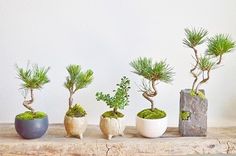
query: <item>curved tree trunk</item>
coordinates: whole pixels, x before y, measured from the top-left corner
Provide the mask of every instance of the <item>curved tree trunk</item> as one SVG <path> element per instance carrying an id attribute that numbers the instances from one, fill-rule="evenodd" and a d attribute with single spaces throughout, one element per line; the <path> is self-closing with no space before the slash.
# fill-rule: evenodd
<path id="1" fill-rule="evenodd" d="M 23 105 L 25 107 L 31 111 L 32 112 L 34 112 L 34 110 L 31 105 L 32 105 L 32 104 L 34 100 L 34 98 L 33 89 L 30 89 L 30 95 L 31 99 L 29 100 L 24 100 Z"/>
<path id="2" fill-rule="evenodd" d="M 209 80 L 210 76 L 210 70 L 211 70 L 210 68 L 207 72 L 207 78 L 203 78 L 202 81 L 199 82 L 195 90 L 196 93 L 198 93 L 198 90 L 201 84 L 202 85 L 204 83 L 205 83 Z M 203 72 L 203 74 L 204 74 L 204 73 Z"/>
<path id="3" fill-rule="evenodd" d="M 151 83 L 152 83 L 152 87 L 153 91 L 150 92 L 146 91 L 142 94 L 144 97 L 145 98 L 151 103 L 151 109 L 153 112 L 154 108 L 154 101 L 150 98 L 156 96 L 157 94 L 157 90 L 155 85 L 155 81 L 152 80 Z"/>
<path id="4" fill-rule="evenodd" d="M 219 59 L 217 63 L 218 66 L 221 62 L 222 60 L 222 54 L 221 56 L 220 54 Z"/>
<path id="5" fill-rule="evenodd" d="M 71 109 L 73 102 L 73 97 L 72 99 L 73 94 L 70 90 L 69 99 L 69 109 Z"/>
<path id="6" fill-rule="evenodd" d="M 196 70 L 199 63 L 199 58 L 197 52 L 197 51 L 194 47 L 192 48 L 194 51 L 196 64 L 195 65 L 190 71 L 190 72 L 193 76 L 195 78 L 193 83 L 192 86 L 192 90 L 194 90 L 196 83 L 198 79 L 198 77 L 196 73 L 193 72 Z"/>
<path id="7" fill-rule="evenodd" d="M 113 110 L 114 113 L 117 113 L 117 107 L 114 107 Z"/>
<path id="8" fill-rule="evenodd" d="M 194 73 L 191 74 L 195 77 L 193 78 L 195 78 L 193 83 L 192 86 L 192 90 L 194 90 L 196 84 L 198 79 L 198 76 Z"/>
<path id="9" fill-rule="evenodd" d="M 151 103 L 151 110 L 154 110 L 154 104 L 153 100 L 152 100 L 147 92 L 145 92 L 142 94 L 144 97 L 145 98 Z"/>
<path id="10" fill-rule="evenodd" d="M 199 62 L 199 58 L 197 52 L 197 51 L 194 47 L 192 48 L 194 51 L 196 64 L 195 65 L 190 71 L 192 74 L 196 69 L 197 67 Z"/>

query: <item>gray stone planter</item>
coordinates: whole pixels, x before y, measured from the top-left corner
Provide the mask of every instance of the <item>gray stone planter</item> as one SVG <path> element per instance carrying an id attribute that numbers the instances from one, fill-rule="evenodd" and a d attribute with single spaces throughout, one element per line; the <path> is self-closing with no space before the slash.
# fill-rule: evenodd
<path id="1" fill-rule="evenodd" d="M 206 136 L 207 134 L 207 114 L 208 102 L 206 98 L 202 98 L 198 96 L 194 96 L 190 95 L 190 89 L 184 89 L 186 90 L 181 90 L 180 95 L 180 106 L 179 125 L 179 130 L 181 135 L 184 136 Z M 203 93 L 204 93 L 204 90 L 199 90 Z"/>
<path id="2" fill-rule="evenodd" d="M 15 118 L 15 128 L 18 134 L 23 138 L 28 139 L 32 139 L 39 138 L 43 135 L 44 135 L 48 128 L 48 118 L 46 115 L 46 117 L 41 119 L 27 120 L 22 120 Z"/>

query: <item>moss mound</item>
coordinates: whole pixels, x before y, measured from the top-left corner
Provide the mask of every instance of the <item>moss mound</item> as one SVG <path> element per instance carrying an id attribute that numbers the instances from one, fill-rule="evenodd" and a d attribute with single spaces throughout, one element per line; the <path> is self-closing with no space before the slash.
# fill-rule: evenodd
<path id="1" fill-rule="evenodd" d="M 102 115 L 102 117 L 107 118 L 115 118 L 115 119 L 124 117 L 124 115 L 122 113 L 118 112 L 110 111 L 106 111 L 108 112 L 104 112 Z"/>
<path id="2" fill-rule="evenodd" d="M 148 119 L 160 119 L 166 117 L 166 113 L 163 111 L 156 108 L 154 108 L 154 110 L 149 109 L 145 109 L 138 113 L 137 116 L 141 118 Z"/>
<path id="3" fill-rule="evenodd" d="M 66 115 L 70 117 L 83 117 L 87 114 L 85 110 L 78 104 L 76 104 L 66 112 Z"/>
<path id="4" fill-rule="evenodd" d="M 16 118 L 22 120 L 28 120 L 41 119 L 47 116 L 47 114 L 43 112 L 35 112 L 27 111 L 23 113 L 17 115 Z"/>
<path id="5" fill-rule="evenodd" d="M 180 115 L 182 120 L 188 120 L 190 118 L 191 114 L 190 112 L 186 111 L 181 111 Z"/>
<path id="6" fill-rule="evenodd" d="M 195 96 L 199 96 L 200 98 L 204 100 L 206 98 L 203 92 L 199 91 L 197 92 L 199 93 L 194 93 L 196 92 L 192 90 L 191 89 L 190 94 L 193 98 Z"/>

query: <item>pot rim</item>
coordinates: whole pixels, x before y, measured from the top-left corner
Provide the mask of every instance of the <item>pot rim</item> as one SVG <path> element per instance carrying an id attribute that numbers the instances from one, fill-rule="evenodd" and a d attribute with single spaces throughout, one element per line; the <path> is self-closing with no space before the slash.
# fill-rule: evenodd
<path id="1" fill-rule="evenodd" d="M 65 115 L 65 117 L 70 118 L 74 118 L 79 119 L 86 118 L 88 116 L 86 115 L 82 117 L 73 117 Z"/>
<path id="2" fill-rule="evenodd" d="M 103 117 L 101 114 L 100 118 L 103 119 L 116 119 L 116 120 L 120 119 L 124 119 L 126 117 L 124 116 L 119 118 L 115 118 Z"/>
<path id="3" fill-rule="evenodd" d="M 189 92 L 193 89 L 187 88 L 183 89 L 181 89 L 181 91 L 185 91 Z M 205 92 L 205 89 L 199 89 L 199 91 L 204 92 Z"/>
<path id="4" fill-rule="evenodd" d="M 15 115 L 15 120 L 24 121 L 30 121 L 43 120 L 49 117 L 48 116 L 47 114 L 46 116 L 42 118 L 30 119 L 26 120 L 17 118 L 16 117 Z"/>
<path id="5" fill-rule="evenodd" d="M 167 113 L 166 116 L 162 118 L 156 119 L 145 119 L 140 117 L 136 115 L 136 118 L 140 119 L 138 120 L 147 121 L 154 121 L 167 120 L 168 118 Z"/>

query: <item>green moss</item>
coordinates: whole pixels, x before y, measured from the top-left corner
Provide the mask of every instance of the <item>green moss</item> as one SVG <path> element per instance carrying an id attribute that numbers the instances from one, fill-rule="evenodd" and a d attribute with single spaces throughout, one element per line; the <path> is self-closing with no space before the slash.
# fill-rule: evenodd
<path id="1" fill-rule="evenodd" d="M 181 111 L 180 116 L 182 120 L 189 120 L 190 116 L 191 116 L 191 112 L 185 111 Z"/>
<path id="2" fill-rule="evenodd" d="M 193 89 L 192 91 L 191 89 L 190 94 L 193 98 L 195 96 L 199 96 L 201 99 L 205 99 L 205 96 L 203 92 L 199 91 L 198 92 L 197 94 Z"/>
<path id="3" fill-rule="evenodd" d="M 160 119 L 166 117 L 166 113 L 163 111 L 156 108 L 152 111 L 151 109 L 145 109 L 138 113 L 137 116 L 141 117 L 139 118 L 150 119 Z"/>
<path id="4" fill-rule="evenodd" d="M 197 95 L 194 90 L 191 90 L 190 92 L 190 96 L 192 96 L 193 97 Z"/>
<path id="5" fill-rule="evenodd" d="M 124 117 L 124 115 L 122 113 L 118 112 L 110 111 L 106 111 L 108 112 L 104 112 L 102 115 L 102 117 L 107 118 L 115 118 L 115 119 Z"/>
<path id="6" fill-rule="evenodd" d="M 203 92 L 199 91 L 198 94 L 198 95 L 201 99 L 205 99 L 205 96 Z"/>
<path id="7" fill-rule="evenodd" d="M 87 114 L 85 110 L 78 104 L 75 104 L 74 106 L 67 111 L 66 115 L 72 117 L 83 117 Z"/>
<path id="8" fill-rule="evenodd" d="M 43 112 L 35 112 L 27 111 L 23 113 L 17 115 L 16 118 L 22 120 L 28 120 L 41 119 L 47 116 L 47 114 Z"/>

